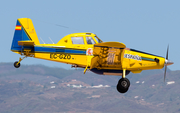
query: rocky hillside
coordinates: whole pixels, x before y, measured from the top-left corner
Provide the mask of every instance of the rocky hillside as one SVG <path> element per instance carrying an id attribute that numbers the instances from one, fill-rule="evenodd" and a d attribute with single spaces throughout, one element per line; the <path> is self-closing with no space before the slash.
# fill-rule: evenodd
<path id="1" fill-rule="evenodd" d="M 81 113 L 90 113 L 94 112 L 99 113 L 120 113 L 132 113 L 137 112 L 142 113 L 147 112 L 152 113 L 161 113 L 180 112 L 180 98 L 179 100 L 180 92 L 179 88 L 180 86 L 180 71 L 172 71 L 168 70 L 165 84 L 163 78 L 164 70 L 158 70 L 144 71 L 139 74 L 132 74 L 132 73 L 127 76 L 131 83 L 129 90 L 126 94 L 121 94 L 116 91 L 116 85 L 120 77 L 118 76 L 106 76 L 98 75 L 88 71 L 85 75 L 82 69 L 77 69 L 68 70 L 60 68 L 56 68 L 48 67 L 40 65 L 23 65 L 18 69 L 13 68 L 13 63 L 0 63 L 0 113 L 35 113 L 33 112 L 43 113 L 55 112 L 62 113 L 72 113 L 76 112 Z"/>

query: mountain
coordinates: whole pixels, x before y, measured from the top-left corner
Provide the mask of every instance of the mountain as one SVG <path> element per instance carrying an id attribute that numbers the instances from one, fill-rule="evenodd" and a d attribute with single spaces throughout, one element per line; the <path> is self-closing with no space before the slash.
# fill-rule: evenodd
<path id="1" fill-rule="evenodd" d="M 52 113 L 56 112 L 61 113 L 90 113 L 94 112 L 99 113 L 132 113 L 136 112 L 143 113 L 145 112 L 150 113 L 159 113 L 163 113 L 180 112 L 180 101 L 179 97 L 180 91 L 179 89 L 180 85 L 180 78 L 179 80 L 180 70 L 174 71 L 168 70 L 166 78 L 166 82 L 164 84 L 164 70 L 152 70 L 144 71 L 139 74 L 134 74 L 130 73 L 127 77 L 130 81 L 131 85 L 128 92 L 124 94 L 118 93 L 116 89 L 116 85 L 121 76 L 110 76 L 98 75 L 88 71 L 84 75 L 82 69 L 74 69 L 68 70 L 56 67 L 57 68 L 48 67 L 41 65 L 22 65 L 20 68 L 16 69 L 13 67 L 13 63 L 0 63 L 0 113 L 32 113 L 36 112 L 41 113 Z"/>

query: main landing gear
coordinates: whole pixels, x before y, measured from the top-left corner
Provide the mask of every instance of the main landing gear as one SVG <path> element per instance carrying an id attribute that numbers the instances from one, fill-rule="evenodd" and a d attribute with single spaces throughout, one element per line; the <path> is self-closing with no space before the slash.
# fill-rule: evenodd
<path id="1" fill-rule="evenodd" d="M 126 78 L 125 77 L 126 73 L 125 75 L 126 70 L 124 69 L 123 68 L 123 73 L 122 77 L 119 81 L 116 88 L 117 88 L 118 92 L 122 93 L 126 93 L 128 90 L 130 85 L 130 81 Z"/>

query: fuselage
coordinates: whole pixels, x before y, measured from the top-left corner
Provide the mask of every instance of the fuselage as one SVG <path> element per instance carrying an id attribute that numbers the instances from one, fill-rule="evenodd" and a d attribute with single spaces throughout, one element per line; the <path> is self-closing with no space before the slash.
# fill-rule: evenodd
<path id="1" fill-rule="evenodd" d="M 93 51 L 94 53 L 94 45 L 98 45 L 98 43 L 103 43 L 95 34 L 91 33 L 73 33 L 75 34 L 70 34 L 61 39 L 57 44 L 37 44 L 33 46 L 34 47 L 30 46 L 23 47 L 24 50 L 28 50 L 29 49 L 30 51 L 28 56 L 36 58 L 54 61 L 73 65 L 77 67 L 81 67 L 83 68 L 88 67 L 86 66 L 91 67 L 92 63 L 91 61 L 94 56 Z M 114 48 L 113 53 L 110 49 L 106 52 L 107 54 L 105 58 L 99 58 L 100 60 L 104 60 L 98 65 L 102 65 L 101 66 L 97 66 L 93 68 L 91 68 L 92 71 L 97 72 L 100 74 L 105 74 L 120 75 L 122 74 L 119 74 L 123 68 L 134 73 L 138 73 L 142 71 L 142 70 L 155 69 L 159 69 L 164 67 L 164 65 L 165 59 L 162 57 L 139 51 L 133 49 L 125 48 L 127 47 L 123 48 Z M 14 52 L 21 54 L 23 53 L 25 56 L 25 51 L 20 50 L 11 50 Z M 114 62 L 110 63 L 108 61 L 113 54 L 113 61 Z M 158 59 L 158 63 L 156 60 L 154 59 Z M 112 74 L 115 73 L 117 74 Z"/>

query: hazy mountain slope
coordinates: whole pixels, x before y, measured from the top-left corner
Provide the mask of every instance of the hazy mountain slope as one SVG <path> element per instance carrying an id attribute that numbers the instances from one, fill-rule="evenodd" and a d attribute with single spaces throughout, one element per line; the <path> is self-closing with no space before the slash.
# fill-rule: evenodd
<path id="1" fill-rule="evenodd" d="M 54 112 L 94 112 L 101 113 L 108 112 L 106 113 L 112 112 L 117 113 L 121 112 L 132 113 L 137 112 L 141 113 L 148 112 L 163 112 L 180 112 L 180 101 L 179 96 L 180 92 L 179 88 L 180 84 L 180 78 L 179 80 L 180 71 L 168 71 L 167 76 L 166 83 L 164 83 L 163 78 L 164 70 L 159 70 L 145 71 L 140 74 L 132 74 L 132 73 L 127 76 L 131 80 L 131 85 L 128 92 L 125 94 L 121 94 L 116 91 L 116 85 L 120 77 L 116 76 L 109 76 L 97 75 L 91 72 L 84 74 L 81 69 L 73 70 L 67 70 L 59 68 L 52 68 L 40 65 L 23 65 L 18 69 L 13 68 L 13 63 L 0 63 L 0 112 L 4 113 L 8 112 L 13 113 L 22 113 L 47 112 L 45 113 Z M 108 85 L 112 87 L 90 88 L 90 86 L 99 85 L 101 84 L 103 85 Z M 73 85 L 77 87 L 77 86 L 82 85 L 82 88 L 73 88 Z M 174 81 L 176 83 L 170 82 L 173 84 L 166 85 L 170 81 Z"/>

